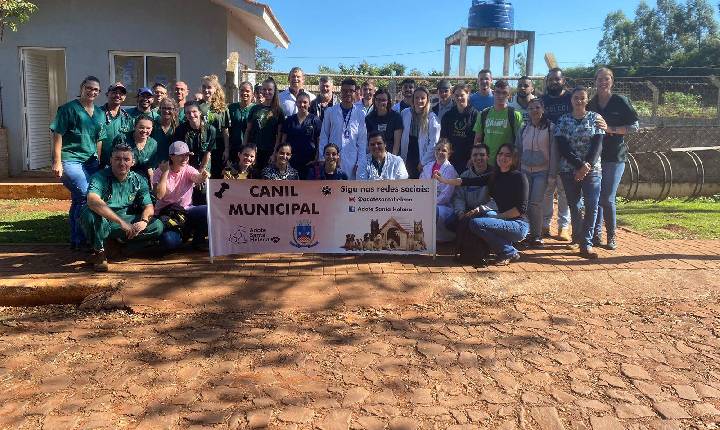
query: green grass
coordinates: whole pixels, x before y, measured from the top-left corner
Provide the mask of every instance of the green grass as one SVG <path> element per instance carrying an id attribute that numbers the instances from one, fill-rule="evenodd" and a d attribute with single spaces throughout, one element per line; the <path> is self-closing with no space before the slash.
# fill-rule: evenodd
<path id="1" fill-rule="evenodd" d="M 618 224 L 624 226 L 655 239 L 720 239 L 720 200 L 715 198 L 705 198 L 690 202 L 679 199 L 669 199 L 662 202 L 656 202 L 652 200 L 634 201 L 625 201 L 618 198 Z"/>
<path id="2" fill-rule="evenodd" d="M 67 202 L 47 199 L 30 199 L 28 200 L 0 200 L 0 243 L 69 243 L 69 230 L 67 210 L 61 208 Z"/>

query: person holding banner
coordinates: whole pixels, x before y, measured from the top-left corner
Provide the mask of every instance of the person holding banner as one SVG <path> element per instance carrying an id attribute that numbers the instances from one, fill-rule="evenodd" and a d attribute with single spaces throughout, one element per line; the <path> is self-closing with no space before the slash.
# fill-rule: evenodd
<path id="1" fill-rule="evenodd" d="M 455 237 L 454 233 L 445 227 L 447 221 L 453 214 L 453 209 L 451 204 L 451 200 L 454 192 L 454 186 L 441 183 L 437 186 L 436 209 L 436 221 L 437 229 L 436 240 L 439 242 L 451 242 Z M 448 140 L 442 139 L 435 147 L 435 161 L 425 165 L 419 179 L 431 179 L 435 172 L 439 172 L 443 177 L 451 179 L 459 177 L 457 172 L 449 160 L 452 151 L 452 147 Z"/>
<path id="2" fill-rule="evenodd" d="M 523 240 L 528 233 L 529 227 L 525 217 L 529 192 L 528 180 L 517 168 L 517 156 L 513 145 L 506 143 L 499 147 L 496 157 L 496 168 L 490 173 L 474 178 L 460 178 L 452 179 L 444 178 L 438 170 L 432 176 L 442 183 L 458 186 L 489 186 L 490 194 L 497 204 L 498 209 L 497 214 L 490 216 L 486 212 L 485 216 L 474 218 L 470 221 L 470 231 L 484 241 L 496 256 L 496 265 L 505 265 L 520 259 L 520 253 L 512 244 Z"/>
<path id="3" fill-rule="evenodd" d="M 341 86 L 341 103 L 327 108 L 323 121 L 320 136 L 320 144 L 318 148 L 318 159 L 322 160 L 324 155 L 321 151 L 330 143 L 335 143 L 340 148 L 341 156 L 341 166 L 350 179 L 366 179 L 367 147 L 367 131 L 365 123 L 365 113 L 362 108 L 354 104 L 353 94 L 358 85 L 355 80 L 349 78 L 342 81 Z"/>
<path id="4" fill-rule="evenodd" d="M 272 164 L 265 167 L 262 171 L 262 179 L 271 180 L 299 180 L 299 176 L 297 170 L 292 167 L 289 163 L 292 156 L 292 146 L 287 143 L 282 143 L 277 146 L 272 158 Z"/>
<path id="5" fill-rule="evenodd" d="M 232 179 L 236 180 L 241 179 L 254 179 L 260 176 L 255 169 L 256 151 L 256 147 L 253 145 L 245 145 L 240 148 L 238 155 L 239 160 L 237 164 L 232 163 L 224 169 L 223 179 Z"/>
<path id="6" fill-rule="evenodd" d="M 189 160 L 192 153 L 185 142 L 178 141 L 171 144 L 169 150 L 169 161 L 163 161 L 155 171 L 153 175 L 153 186 L 157 199 L 155 206 L 155 217 L 160 219 L 163 223 L 165 228 L 160 238 L 160 244 L 162 248 L 169 251 L 177 248 L 182 244 L 184 235 L 193 232 L 192 248 L 202 248 L 207 234 L 207 205 L 192 206 L 192 193 L 195 184 L 204 183 L 209 176 L 206 170 L 199 171 L 189 165 Z"/>
<path id="7" fill-rule="evenodd" d="M 386 144 L 383 137 L 383 133 L 379 132 L 371 132 L 368 141 L 371 156 L 367 163 L 366 170 L 366 177 L 371 180 L 397 180 L 408 179 L 408 173 L 402 158 L 387 151 Z"/>
<path id="8" fill-rule="evenodd" d="M 440 137 L 440 124 L 435 113 L 430 110 L 430 95 L 426 88 L 420 87 L 413 92 L 413 101 L 414 105 L 410 108 L 404 109 L 401 113 L 403 128 L 401 139 L 400 155 L 405 162 L 410 179 L 418 179 L 424 165 L 433 161 L 433 150 Z"/>
<path id="9" fill-rule="evenodd" d="M 330 143 L 324 148 L 324 162 L 315 162 L 308 170 L 307 180 L 348 180 L 347 174 L 343 172 L 339 166 L 340 158 L 340 152 L 337 145 Z"/>

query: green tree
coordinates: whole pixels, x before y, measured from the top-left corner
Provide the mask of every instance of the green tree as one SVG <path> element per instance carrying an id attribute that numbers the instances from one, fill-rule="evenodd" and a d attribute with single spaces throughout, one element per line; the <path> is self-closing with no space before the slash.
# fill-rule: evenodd
<path id="1" fill-rule="evenodd" d="M 521 76 L 525 75 L 527 74 L 526 61 L 526 56 L 524 53 L 520 52 L 521 53 L 518 53 L 514 60 L 514 64 L 517 69 L 517 74 Z"/>
<path id="2" fill-rule="evenodd" d="M 255 68 L 258 70 L 271 71 L 275 61 L 274 57 L 271 51 L 265 48 L 260 47 L 260 42 L 259 38 L 256 38 L 255 61 Z"/>
<path id="3" fill-rule="evenodd" d="M 0 0 L 0 41 L 3 40 L 5 28 L 8 28 L 13 31 L 17 31 L 19 26 L 27 22 L 32 14 L 37 10 L 37 6 L 32 2 L 24 0 Z"/>

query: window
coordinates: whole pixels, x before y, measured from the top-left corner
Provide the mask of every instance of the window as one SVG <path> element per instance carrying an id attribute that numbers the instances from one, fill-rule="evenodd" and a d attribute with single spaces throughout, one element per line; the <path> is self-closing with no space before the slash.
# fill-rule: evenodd
<path id="1" fill-rule="evenodd" d="M 121 81 L 129 91 L 124 105 L 129 106 L 135 106 L 137 90 L 143 87 L 150 87 L 157 82 L 165 84 L 168 88 L 168 93 L 172 95 L 171 90 L 178 78 L 179 63 L 177 54 L 141 53 L 110 51 L 110 60 L 111 83 Z"/>

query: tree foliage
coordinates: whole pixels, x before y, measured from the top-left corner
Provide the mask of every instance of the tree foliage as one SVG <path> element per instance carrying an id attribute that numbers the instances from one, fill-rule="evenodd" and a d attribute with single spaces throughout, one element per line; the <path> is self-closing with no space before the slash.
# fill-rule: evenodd
<path id="1" fill-rule="evenodd" d="M 256 38 L 255 61 L 255 69 L 260 70 L 268 71 L 272 70 L 275 60 L 273 55 L 271 51 L 265 48 L 260 47 L 260 42 L 258 38 Z"/>
<path id="2" fill-rule="evenodd" d="M 688 0 L 681 4 L 674 0 L 656 0 L 656 7 L 651 7 L 643 0 L 638 4 L 633 18 L 629 18 L 620 10 L 609 13 L 606 17 L 603 26 L 603 36 L 598 45 L 598 52 L 592 63 L 596 65 L 624 66 L 618 70 L 625 70 L 628 75 L 639 74 L 650 75 L 668 71 L 656 66 L 680 68 L 690 66 L 715 65 L 720 63 L 718 24 L 715 18 L 715 10 L 707 0 Z"/>
<path id="3" fill-rule="evenodd" d="M 37 10 L 37 6 L 32 2 L 24 0 L 0 0 L 0 41 L 4 40 L 3 39 L 5 28 L 8 28 L 13 31 L 17 31 L 19 26 L 27 22 L 32 14 Z"/>

